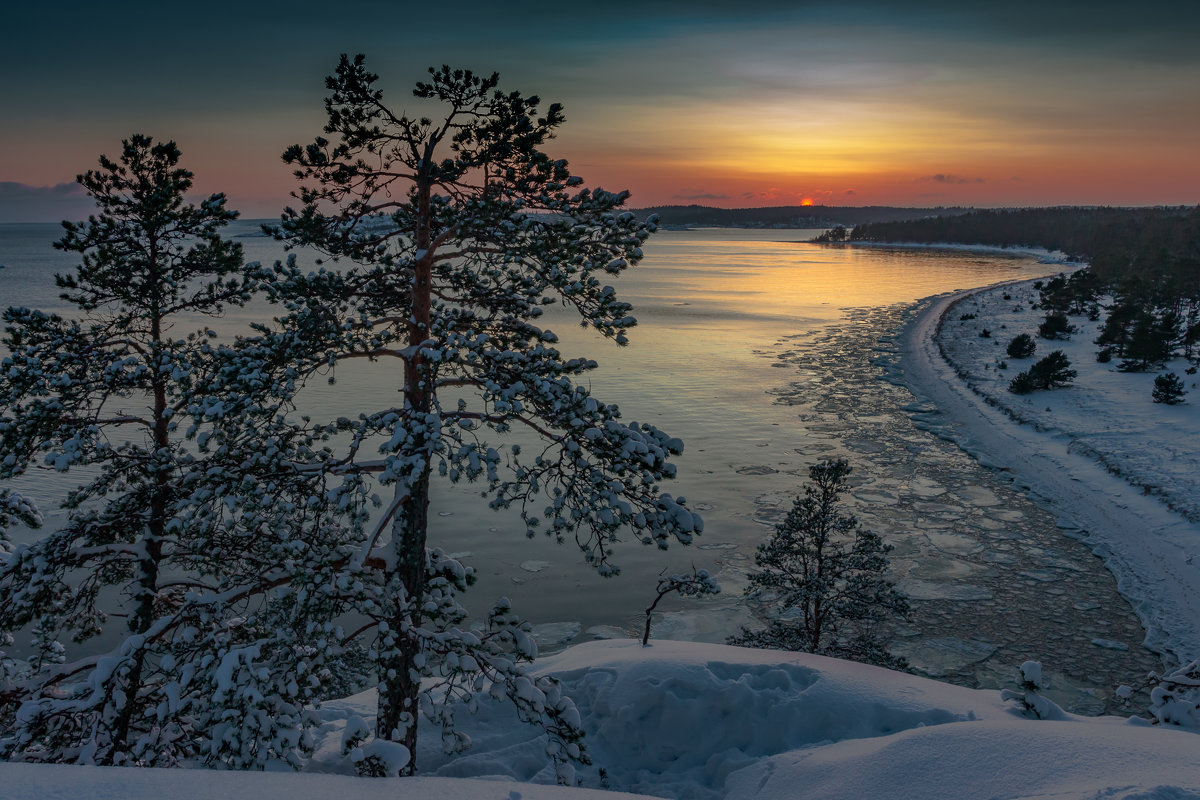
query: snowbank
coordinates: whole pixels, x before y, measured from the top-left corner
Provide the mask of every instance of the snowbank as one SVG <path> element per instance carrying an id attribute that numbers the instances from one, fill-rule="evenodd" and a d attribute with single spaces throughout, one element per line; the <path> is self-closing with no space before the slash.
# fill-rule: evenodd
<path id="1" fill-rule="evenodd" d="M 1200 800 L 1200 739 L 1194 734 L 1136 725 L 1118 718 L 1066 717 L 1061 723 L 1025 719 L 995 691 L 972 690 L 875 667 L 809 655 L 683 642 L 602 641 L 576 646 L 539 662 L 539 671 L 558 675 L 579 705 L 591 753 L 611 790 L 680 799 L 772 800 L 890 798 L 1054 798 L 1058 800 L 1141 797 Z M 426 729 L 418 761 L 426 778 L 397 781 L 344 776 L 49 767 L 0 764 L 0 797 L 22 800 L 73 798 L 296 800 L 334 796 L 424 800 L 618 800 L 632 796 L 535 785 L 552 781 L 540 740 L 503 705 L 486 702 L 473 717 L 463 713 L 461 721 L 475 748 L 455 760 L 436 753 L 436 732 Z M 345 770 L 340 745 L 345 727 L 369 718 L 373 696 L 366 694 L 327 705 L 314 770 Z M 585 770 L 589 784 L 599 785 L 600 773 Z"/>
<path id="2" fill-rule="evenodd" d="M 1148 790 L 1165 783 L 1200 790 L 1200 739 L 1192 734 L 1136 726 L 1118 718 L 1067 717 L 1068 723 L 1050 723 L 1023 719 L 996 691 L 973 690 L 871 666 L 810 655 L 661 640 L 644 649 L 636 641 L 605 641 L 579 645 L 539 662 L 539 670 L 561 678 L 580 709 L 591 755 L 613 789 L 685 800 L 824 797 L 1041 797 L 1040 785 L 1055 785 L 1062 798 L 1091 797 L 1095 787 L 1139 787 Z M 467 722 L 474 750 L 452 760 L 431 751 L 419 754 L 427 774 L 544 782 L 553 780 L 536 737 L 503 706 L 487 706 Z M 362 714 L 372 697 L 362 695 L 350 707 L 329 709 L 331 716 Z M 995 789 L 1009 779 L 1021 792 L 1004 795 Z M 329 742 L 341 741 L 336 722 L 323 732 Z M 1022 755 L 1034 766 L 1017 781 Z M 944 794 L 929 794 L 934 776 Z"/>
<path id="3" fill-rule="evenodd" d="M 882 738 L 853 740 L 765 759 L 731 777 L 727 800 L 792 800 L 803 796 L 828 800 L 961 800 L 965 798 L 1011 798 L 1181 800 L 1200 797 L 1200 742 L 1193 733 L 1136 728 L 1112 719 L 1060 722 L 1017 720 L 995 721 L 917 729 Z"/>
<path id="4" fill-rule="evenodd" d="M 1150 402 L 1151 375 L 1116 374 L 1094 360 L 1094 322 L 1068 342 L 1039 340 L 1036 358 L 1022 361 L 1008 359 L 1008 370 L 994 369 L 1013 335 L 1034 332 L 1043 315 L 1028 306 L 1033 284 L 1025 281 L 937 298 L 910 322 L 900 337 L 903 380 L 918 398 L 912 409 L 918 425 L 951 439 L 992 468 L 1001 469 L 1055 510 L 1065 532 L 1084 540 L 1116 576 L 1121 593 L 1129 599 L 1147 631 L 1146 645 L 1174 664 L 1186 663 L 1200 654 L 1200 525 L 1171 510 L 1144 486 L 1158 486 L 1180 506 L 1200 501 L 1195 476 L 1200 473 L 1200 417 L 1196 407 L 1166 406 Z M 1064 349 L 1079 375 L 1072 387 L 1020 397 L 1007 392 L 1007 382 L 1035 359 L 1055 349 Z M 978 335 L 987 327 L 990 338 Z"/>
<path id="5" fill-rule="evenodd" d="M 544 786 L 500 781 L 458 780 L 441 778 L 379 779 L 329 775 L 153 769 L 13 764 L 0 763 L 0 799 L 13 800 L 325 800 L 348 797 L 354 800 L 633 800 L 634 795 L 605 791 Z"/>

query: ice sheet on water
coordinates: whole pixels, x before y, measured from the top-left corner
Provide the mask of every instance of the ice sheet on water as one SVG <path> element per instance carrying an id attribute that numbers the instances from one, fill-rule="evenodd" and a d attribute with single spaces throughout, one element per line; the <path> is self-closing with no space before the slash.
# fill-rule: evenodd
<path id="1" fill-rule="evenodd" d="M 581 622 L 555 622 L 534 625 L 532 634 L 541 648 L 550 648 L 567 643 L 578 637 L 582 630 Z"/>
<path id="2" fill-rule="evenodd" d="M 898 583 L 899 590 L 911 599 L 924 600 L 983 601 L 993 598 L 993 592 L 986 587 L 960 583 L 949 584 L 909 578 L 903 580 Z"/>
<path id="3" fill-rule="evenodd" d="M 984 661 L 997 651 L 998 647 L 995 643 L 982 640 L 969 640 L 952 637 L 929 637 L 929 638 L 901 640 L 893 643 L 890 648 L 893 653 L 907 658 L 912 666 L 921 673 L 935 677 L 942 676 L 960 671 L 967 667 Z"/>

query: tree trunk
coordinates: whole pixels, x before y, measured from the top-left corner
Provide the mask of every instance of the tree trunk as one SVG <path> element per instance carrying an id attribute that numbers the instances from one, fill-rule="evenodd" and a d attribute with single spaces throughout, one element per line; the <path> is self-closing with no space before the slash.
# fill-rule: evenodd
<path id="1" fill-rule="evenodd" d="M 140 635 L 149 629 L 154 620 L 154 604 L 157 597 L 157 583 L 165 533 L 170 478 L 165 460 L 170 445 L 166 382 L 160 370 L 162 358 L 162 318 L 155 308 L 151 313 L 150 369 L 152 377 L 153 417 L 151 466 L 153 487 L 150 503 L 150 511 L 142 541 L 143 553 L 138 562 L 138 583 L 128 627 L 130 635 Z M 142 684 L 146 650 L 140 647 L 130 654 L 131 662 L 124 687 L 125 698 L 113 723 L 112 740 L 108 752 L 100 761 L 106 764 L 118 763 L 120 755 L 128 751 L 130 731 L 137 708 L 137 697 Z"/>
<path id="2" fill-rule="evenodd" d="M 397 492 L 408 491 L 409 497 L 392 526 L 392 541 L 394 570 L 389 590 L 396 593 L 393 617 L 388 624 L 397 640 L 385 658 L 380 659 L 380 696 L 376 730 L 376 737 L 404 744 L 411 758 L 401 772 L 402 776 L 416 773 L 417 722 L 421 671 L 416 660 L 422 653 L 422 641 L 415 631 L 424 621 L 422 611 L 427 579 L 426 558 L 428 524 L 431 446 L 425 420 L 432 409 L 432 378 L 420 349 L 430 333 L 433 255 L 430 251 L 430 186 L 422 182 L 417 189 L 422 222 L 415 233 L 415 244 L 422 255 L 413 266 L 412 311 L 409 322 L 408 339 L 413 355 L 406 361 L 404 390 L 406 418 L 414 434 L 407 452 L 421 457 L 411 474 L 397 488 Z"/>

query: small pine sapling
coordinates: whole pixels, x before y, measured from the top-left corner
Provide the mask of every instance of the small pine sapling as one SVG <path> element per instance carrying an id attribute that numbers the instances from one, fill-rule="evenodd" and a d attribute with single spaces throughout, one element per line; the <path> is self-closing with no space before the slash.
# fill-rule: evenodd
<path id="1" fill-rule="evenodd" d="M 1154 403 L 1174 405 L 1184 402 L 1183 397 L 1186 392 L 1183 381 L 1174 372 L 1168 372 L 1155 378 L 1152 397 Z"/>
<path id="2" fill-rule="evenodd" d="M 1037 362 L 1028 370 L 1017 375 L 1009 384 L 1009 391 L 1018 394 L 1027 394 L 1034 391 L 1054 389 L 1065 386 L 1073 380 L 1078 373 L 1070 367 L 1070 363 L 1063 351 L 1059 350 L 1049 354 Z"/>
<path id="3" fill-rule="evenodd" d="M 1070 368 L 1070 362 L 1062 350 L 1055 350 L 1034 364 L 1030 370 L 1030 375 L 1039 389 L 1047 389 L 1059 388 L 1067 385 L 1076 377 L 1077 372 Z"/>
<path id="4" fill-rule="evenodd" d="M 1037 335 L 1041 338 L 1049 340 L 1069 338 L 1076 330 L 1064 313 L 1058 312 L 1052 312 L 1047 314 L 1037 331 Z"/>
<path id="5" fill-rule="evenodd" d="M 1027 333 L 1023 333 L 1016 336 L 1008 345 L 1006 351 L 1008 356 L 1015 359 L 1022 359 L 1031 357 L 1036 352 L 1036 344 L 1034 338 Z"/>
<path id="6" fill-rule="evenodd" d="M 1066 715 L 1062 708 L 1041 694 L 1049 685 L 1043 680 L 1042 663 L 1034 661 L 1025 661 L 1020 667 L 1019 691 L 1007 689 L 1001 691 L 1002 700 L 1015 702 L 1023 716 L 1044 720 L 1065 720 Z"/>
<path id="7" fill-rule="evenodd" d="M 648 646 L 651 630 L 652 614 L 661 600 L 670 593 L 677 593 L 682 596 L 717 595 L 721 590 L 719 585 L 706 570 L 696 570 L 693 566 L 692 573 L 673 574 L 668 576 L 660 572 L 656 592 L 656 596 L 652 603 L 645 610 L 646 617 L 642 641 L 643 646 Z"/>
<path id="8" fill-rule="evenodd" d="M 759 546 L 754 559 L 760 570 L 751 574 L 747 594 L 770 600 L 776 607 L 776 615 L 763 630 L 744 629 L 727 641 L 734 645 L 802 651 L 857 660 L 893 668 L 906 666 L 903 660 L 889 654 L 875 631 L 878 624 L 892 616 L 907 617 L 909 603 L 886 576 L 889 565 L 887 554 L 893 549 L 876 534 L 860 527 L 855 517 L 841 511 L 840 502 L 851 468 L 845 459 L 819 462 L 808 470 L 811 481 L 771 537 Z"/>
<path id="9" fill-rule="evenodd" d="M 1150 704 L 1151 724 L 1178 727 L 1188 731 L 1200 732 L 1200 661 L 1192 661 L 1164 675 L 1152 671 L 1138 687 L 1119 686 L 1115 693 L 1127 705 L 1137 691 L 1150 690 Z"/>

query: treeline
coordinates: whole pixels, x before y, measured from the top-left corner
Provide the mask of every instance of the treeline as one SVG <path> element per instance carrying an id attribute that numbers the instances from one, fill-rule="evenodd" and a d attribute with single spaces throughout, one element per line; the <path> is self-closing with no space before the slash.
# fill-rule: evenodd
<path id="1" fill-rule="evenodd" d="M 957 208 L 905 208 L 878 206 L 856 207 L 820 206 L 790 206 L 728 209 L 696 205 L 651 207 L 634 212 L 642 215 L 657 214 L 660 226 L 673 227 L 797 228 L 812 228 L 829 227 L 836 224 L 853 226 L 871 222 L 909 220 L 936 215 L 952 215 L 966 213 L 969 209 Z"/>
<path id="2" fill-rule="evenodd" d="M 846 234 L 836 229 L 821 241 L 904 242 L 981 244 L 1002 247 L 1042 247 L 1088 263 L 1088 267 L 1035 285 L 1041 293 L 1036 307 L 1047 313 L 1036 335 L 1048 340 L 1069 338 L 1081 328 L 1070 318 L 1085 316 L 1092 321 L 1105 320 L 1095 341 L 1098 362 L 1116 361 L 1118 370 L 1133 372 L 1157 371 L 1176 358 L 1188 359 L 1188 374 L 1195 374 L 1200 363 L 1200 210 L 1199 206 L 1143 208 L 1066 208 L 993 210 L 915 220 L 863 223 Z M 1174 403 L 1182 397 L 1182 384 L 1174 373 L 1165 373 L 1156 384 L 1155 402 Z M 1025 385 L 1014 380 L 1013 391 L 1021 392 Z"/>
<path id="3" fill-rule="evenodd" d="M 1098 280 L 1108 283 L 1134 279 L 1154 282 L 1186 280 L 1191 282 L 1200 270 L 1200 207 L 1140 208 L 1070 208 L 988 210 L 907 220 L 864 222 L 855 226 L 850 236 L 852 241 L 940 242 L 989 245 L 1003 247 L 1039 247 L 1065 252 L 1069 256 L 1089 263 Z"/>

